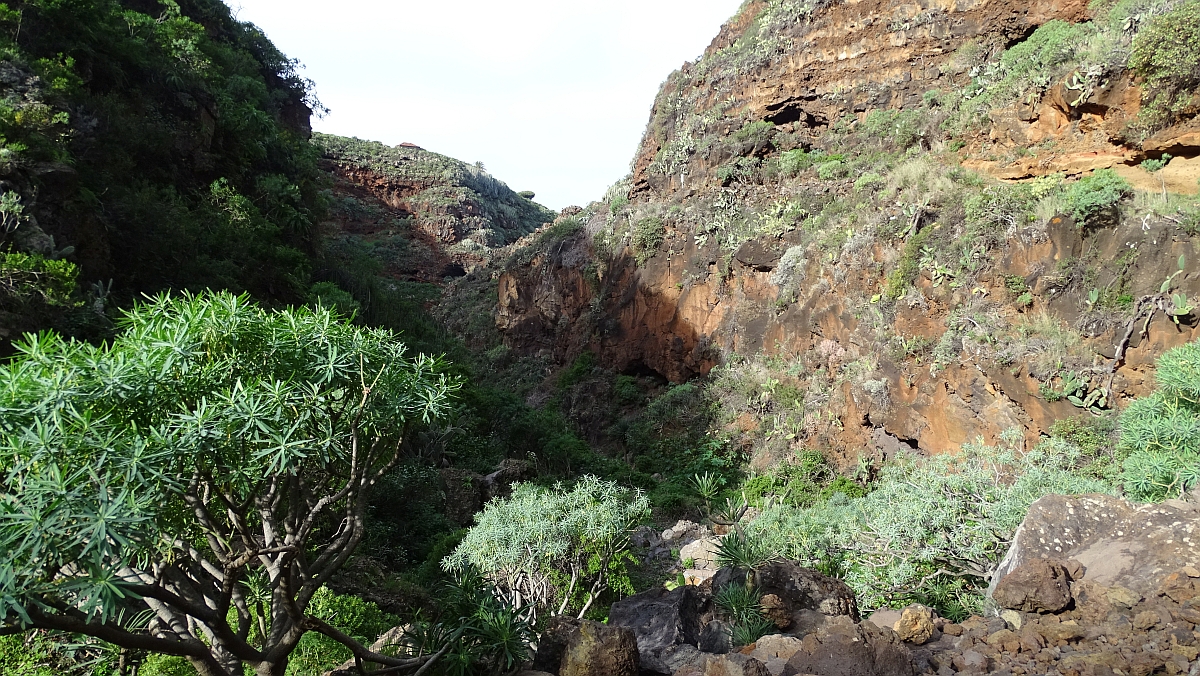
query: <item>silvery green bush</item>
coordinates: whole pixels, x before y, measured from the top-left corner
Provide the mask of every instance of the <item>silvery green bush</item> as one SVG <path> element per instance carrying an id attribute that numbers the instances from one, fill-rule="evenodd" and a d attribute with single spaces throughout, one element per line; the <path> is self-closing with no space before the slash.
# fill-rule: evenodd
<path id="1" fill-rule="evenodd" d="M 965 611 L 978 610 L 983 600 L 978 590 L 984 587 L 1033 501 L 1046 494 L 1113 493 L 1112 483 L 1088 476 L 1079 470 L 1091 460 L 1078 447 L 1058 439 L 1048 439 L 1031 451 L 1023 453 L 1015 444 L 996 447 L 968 443 L 960 453 L 921 457 L 909 453 L 884 467 L 874 490 L 860 499 L 837 494 L 825 502 L 805 509 L 781 505 L 768 509 L 746 529 L 780 555 L 842 577 L 857 594 L 861 606 L 868 609 L 901 605 L 916 600 Z"/>
<path id="2" fill-rule="evenodd" d="M 533 617 L 546 607 L 561 613 L 576 607 L 581 618 L 601 594 L 611 587 L 622 593 L 632 593 L 625 567 L 632 558 L 628 550 L 630 529 L 649 514 L 649 499 L 639 490 L 630 490 L 592 476 L 584 476 L 570 488 L 560 484 L 547 488 L 527 483 L 514 485 L 511 497 L 490 501 L 462 541 L 442 563 L 446 570 L 459 573 L 472 567 L 493 584 L 505 601 Z"/>
<path id="3" fill-rule="evenodd" d="M 1156 379 L 1160 389 L 1130 403 L 1120 417 L 1121 433 L 1117 451 L 1125 455 L 1122 478 L 1125 491 L 1130 498 L 1141 501 L 1156 501 L 1176 497 L 1200 483 L 1200 343 L 1193 342 L 1174 349 L 1161 356 L 1157 363 Z"/>

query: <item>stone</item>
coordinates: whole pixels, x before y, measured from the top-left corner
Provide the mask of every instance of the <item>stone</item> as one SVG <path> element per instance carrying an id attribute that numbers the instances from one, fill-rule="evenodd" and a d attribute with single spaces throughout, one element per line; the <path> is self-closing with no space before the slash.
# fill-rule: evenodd
<path id="1" fill-rule="evenodd" d="M 1200 578 L 1200 569 L 1193 566 L 1185 566 L 1179 571 L 1191 578 Z"/>
<path id="2" fill-rule="evenodd" d="M 1051 624 L 1041 624 L 1036 627 L 1036 631 L 1042 635 L 1048 641 L 1070 641 L 1083 638 L 1087 632 L 1082 626 L 1062 623 Z"/>
<path id="3" fill-rule="evenodd" d="M 776 242 L 768 241 L 761 239 L 753 239 L 745 242 L 735 251 L 734 258 L 744 265 L 750 267 L 759 272 L 765 272 L 773 270 L 778 264 L 782 256 L 783 252 Z"/>
<path id="4" fill-rule="evenodd" d="M 441 487 L 445 496 L 445 514 L 447 519 L 459 526 L 468 526 L 473 522 L 474 516 L 482 507 L 482 476 L 468 470 L 453 468 L 447 468 L 440 470 Z"/>
<path id="5" fill-rule="evenodd" d="M 1133 619 L 1133 625 L 1135 629 L 1142 630 L 1148 630 L 1158 625 L 1161 619 L 1157 612 L 1150 610 L 1146 610 L 1135 615 Z"/>
<path id="6" fill-rule="evenodd" d="M 716 553 L 720 538 L 712 536 L 706 536 L 693 541 L 680 548 L 680 561 L 692 560 L 694 569 L 714 571 L 718 569 L 716 562 Z"/>
<path id="7" fill-rule="evenodd" d="M 1018 652 L 1021 642 L 1019 635 L 1009 629 L 1003 629 L 989 635 L 986 640 L 987 645 L 1003 650 L 1011 652 Z"/>
<path id="8" fill-rule="evenodd" d="M 577 630 L 571 633 L 558 672 L 559 676 L 595 676 L 601 674 L 608 676 L 639 676 L 639 656 L 636 638 L 633 632 L 626 627 L 608 625 L 589 620 L 582 620 Z"/>
<path id="9" fill-rule="evenodd" d="M 1106 593 L 1107 600 L 1114 605 L 1130 609 L 1142 600 L 1142 595 L 1138 594 L 1127 588 L 1118 585 L 1110 587 Z"/>
<path id="10" fill-rule="evenodd" d="M 485 504 L 493 498 L 508 498 L 511 494 L 512 484 L 530 480 L 536 477 L 536 470 L 529 462 L 518 459 L 509 458 L 500 462 L 495 471 L 482 478 L 482 497 Z"/>
<path id="11" fill-rule="evenodd" d="M 796 637 L 776 634 L 761 637 L 754 645 L 753 650 L 748 654 L 764 664 L 773 676 L 778 676 L 783 672 L 788 660 L 802 648 L 802 641 Z"/>
<path id="12" fill-rule="evenodd" d="M 706 655 L 703 664 L 702 676 L 773 676 L 761 661 L 749 655 L 734 653 L 725 655 Z"/>
<path id="13" fill-rule="evenodd" d="M 893 627 L 902 618 L 902 611 L 893 609 L 885 608 L 874 612 L 866 619 L 879 627 Z"/>
<path id="14" fill-rule="evenodd" d="M 800 649 L 787 661 L 783 674 L 819 674 L 823 676 L 911 676 L 915 673 L 911 652 L 893 630 L 880 628 L 869 622 L 855 623 L 847 616 L 836 616 L 803 638 Z"/>
<path id="15" fill-rule="evenodd" d="M 963 629 L 962 625 L 955 623 L 948 623 L 942 627 L 942 631 L 949 636 L 961 636 L 963 633 Z"/>
<path id="16" fill-rule="evenodd" d="M 933 621 L 933 610 L 925 606 L 913 604 L 903 609 L 901 617 L 892 627 L 902 641 L 906 641 L 919 645 L 929 641 L 933 636 L 936 630 Z"/>
<path id="17" fill-rule="evenodd" d="M 719 620 L 714 620 L 703 626 L 698 639 L 698 647 L 702 652 L 720 654 L 729 652 L 733 649 L 732 640 L 732 627 L 726 622 Z"/>
<path id="18" fill-rule="evenodd" d="M 775 624 L 779 629 L 787 629 L 792 623 L 791 614 L 786 603 L 777 594 L 764 594 L 760 600 L 760 604 L 763 614 Z"/>
<path id="19" fill-rule="evenodd" d="M 1001 611 L 999 615 L 1006 623 L 1009 628 L 1015 630 L 1020 630 L 1024 623 L 1023 615 L 1017 611 L 1009 609 L 1006 609 Z"/>
<path id="20" fill-rule="evenodd" d="M 1007 574 L 992 592 L 993 599 L 1002 608 L 1038 613 L 1057 612 L 1067 607 L 1071 602 L 1070 577 L 1060 561 L 1049 559 L 1034 559 L 1025 562 Z"/>
<path id="21" fill-rule="evenodd" d="M 562 659 L 572 634 L 579 630 L 580 620 L 571 617 L 560 615 L 554 615 L 547 620 L 545 628 L 539 638 L 537 650 L 531 665 L 532 669 L 556 674 L 561 665 Z"/>
<path id="22" fill-rule="evenodd" d="M 1196 585 L 1192 578 L 1182 571 L 1178 571 L 1169 575 L 1164 579 L 1159 588 L 1159 593 L 1169 598 L 1177 603 L 1182 603 L 1196 597 L 1198 593 Z"/>
<path id="23" fill-rule="evenodd" d="M 1119 497 L 1097 494 L 1071 496 L 1047 495 L 1034 502 L 1015 535 L 1009 549 L 993 577 L 991 592 L 1024 562 L 1045 558 L 1077 560 L 1086 570 L 1087 580 L 1109 587 L 1121 586 L 1144 597 L 1155 595 L 1167 575 L 1186 565 L 1194 565 L 1200 549 L 1194 540 L 1177 537 L 1179 533 L 1200 529 L 1200 505 L 1178 501 L 1160 504 L 1137 505 Z"/>
<path id="24" fill-rule="evenodd" d="M 609 625 L 627 627 L 635 634 L 642 670 L 663 674 L 672 674 L 682 666 L 699 658 L 698 642 L 702 626 L 701 616 L 710 606 L 709 596 L 698 587 L 687 585 L 669 591 L 661 587 L 648 590 L 614 603 L 609 611 Z"/>
<path id="25" fill-rule="evenodd" d="M 953 659 L 952 663 L 955 669 L 960 672 L 986 672 L 988 667 L 988 658 L 983 654 L 975 650 L 967 650 Z"/>

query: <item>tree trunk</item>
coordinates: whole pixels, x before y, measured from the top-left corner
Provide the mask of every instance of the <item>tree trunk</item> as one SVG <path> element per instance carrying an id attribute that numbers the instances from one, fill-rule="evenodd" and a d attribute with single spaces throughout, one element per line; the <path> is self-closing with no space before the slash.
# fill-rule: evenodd
<path id="1" fill-rule="evenodd" d="M 285 676 L 288 664 L 287 657 L 274 662 L 260 662 L 255 668 L 255 672 L 256 676 Z"/>

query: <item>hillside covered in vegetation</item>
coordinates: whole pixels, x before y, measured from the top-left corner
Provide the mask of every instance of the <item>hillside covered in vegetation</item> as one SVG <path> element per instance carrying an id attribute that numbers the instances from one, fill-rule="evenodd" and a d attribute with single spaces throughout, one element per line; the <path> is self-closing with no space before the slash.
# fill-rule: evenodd
<path id="1" fill-rule="evenodd" d="M 1050 558 L 1069 602 L 1048 608 L 996 589 L 1030 556 L 1029 528 L 1075 528 L 1049 505 L 1100 505 L 1129 539 L 1165 514 L 1186 532 L 1200 525 L 1200 309 L 1200 4 L 1195 0 L 927 4 L 747 0 L 703 54 L 664 81 L 629 173 L 591 203 L 553 213 L 479 167 L 420 148 L 310 132 L 321 105 L 289 59 L 220 1 L 30 0 L 0 5 L 0 622 L 0 671 L 27 676 L 59 674 L 190 676 L 363 674 L 662 674 L 1195 673 L 1200 559 L 1145 539 L 1138 573 L 1077 528 Z M 898 668 L 823 665 L 816 657 L 851 634 Z"/>

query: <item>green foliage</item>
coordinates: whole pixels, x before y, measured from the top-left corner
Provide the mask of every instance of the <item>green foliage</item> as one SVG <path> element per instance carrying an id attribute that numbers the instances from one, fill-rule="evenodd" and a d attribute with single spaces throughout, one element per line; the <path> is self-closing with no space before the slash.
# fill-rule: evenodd
<path id="1" fill-rule="evenodd" d="M 1200 0 L 1190 0 L 1175 7 L 1172 11 L 1153 17 L 1143 26 L 1134 39 L 1129 59 L 1129 67 L 1144 79 L 1143 106 L 1139 113 L 1139 121 L 1150 131 L 1171 123 L 1187 108 L 1200 84 L 1200 55 L 1195 48 L 1200 42 Z"/>
<path id="2" fill-rule="evenodd" d="M 554 222 L 556 214 L 532 201 L 533 193 L 526 191 L 528 195 L 516 192 L 481 168 L 440 154 L 409 146 L 390 146 L 377 142 L 318 133 L 313 135 L 313 144 L 330 160 L 362 166 L 382 176 L 401 181 L 430 186 L 405 199 L 408 205 L 423 222 L 447 222 L 447 212 L 469 212 L 484 222 L 478 228 L 488 231 L 499 240 L 496 244 L 509 244 L 547 223 Z M 573 232 L 579 222 L 574 219 L 565 219 L 548 230 L 554 242 Z M 568 221 L 576 225 L 559 227 Z"/>
<path id="3" fill-rule="evenodd" d="M 313 597 L 309 607 L 309 614 L 326 621 L 365 645 L 370 645 L 383 633 L 400 624 L 400 618 L 384 612 L 375 604 L 351 595 L 339 595 L 323 587 Z M 323 673 L 339 665 L 352 657 L 351 651 L 341 644 L 321 634 L 309 633 L 303 636 L 289 660 L 287 676 L 305 676 Z"/>
<path id="4" fill-rule="evenodd" d="M 26 338 L 16 359 L 0 368 L 0 464 L 6 468 L 0 502 L 0 616 L 7 627 L 58 627 L 59 607 L 85 623 L 71 626 L 86 634 L 103 625 L 108 642 L 149 641 L 142 612 L 189 620 L 178 631 L 219 631 L 223 641 L 234 641 L 239 626 L 248 632 L 257 625 L 252 615 L 196 615 L 191 607 L 167 600 L 152 610 L 130 585 L 145 584 L 161 593 L 175 593 L 175 579 L 204 595 L 203 607 L 219 607 L 220 584 L 209 571 L 223 569 L 236 580 L 234 593 L 255 600 L 255 614 L 280 633 L 248 634 L 261 647 L 289 653 L 300 634 L 285 640 L 291 615 L 274 604 L 285 602 L 302 612 L 362 536 L 362 523 L 323 513 L 359 513 L 369 493 L 355 482 L 373 481 L 390 466 L 409 426 L 426 422 L 445 411 L 447 395 L 456 388 L 439 361 L 422 355 L 411 359 L 390 331 L 352 327 L 327 310 L 292 309 L 270 313 L 240 296 L 216 293 L 157 298 L 124 313 L 119 337 L 101 346 L 65 341 L 51 333 Z M 288 595 L 255 595 L 270 582 L 258 563 L 273 555 L 272 565 L 301 580 Z M 289 539 L 264 545 L 279 551 L 247 557 L 235 532 L 238 527 Z M 276 491 L 280 485 L 302 498 L 281 509 L 255 508 L 254 499 Z M 316 541 L 323 547 L 300 576 L 296 556 Z M 216 518 L 206 504 L 223 499 Z"/>
<path id="5" fill-rule="evenodd" d="M 464 539 L 442 563 L 448 571 L 479 570 L 515 608 L 535 613 L 543 609 L 577 608 L 581 617 L 608 587 L 621 594 L 631 593 L 626 565 L 630 560 L 627 535 L 630 529 L 649 514 L 649 503 L 644 494 L 586 475 L 569 488 L 557 484 L 552 490 L 531 484 L 515 484 L 510 498 L 490 501 Z"/>
<path id="6" fill-rule="evenodd" d="M 629 203 L 630 200 L 624 196 L 618 195 L 611 200 L 609 205 L 610 209 L 610 213 L 614 216 L 621 212 Z"/>
<path id="7" fill-rule="evenodd" d="M 897 265 L 889 277 L 884 296 L 890 299 L 897 299 L 903 296 L 915 280 L 920 268 L 920 258 L 922 249 L 932 233 L 933 229 L 928 227 L 917 232 L 906 242 Z"/>
<path id="8" fill-rule="evenodd" d="M 598 364 L 598 359 L 593 352 L 585 350 L 573 361 L 571 365 L 560 374 L 557 383 L 559 389 L 567 389 L 589 378 Z"/>
<path id="9" fill-rule="evenodd" d="M 916 144 L 922 136 L 921 123 L 922 112 L 918 110 L 875 109 L 868 113 L 861 123 L 861 130 L 870 136 L 889 141 L 899 150 L 904 150 Z"/>
<path id="10" fill-rule="evenodd" d="M 722 567 L 729 567 L 746 570 L 754 570 L 777 558 L 777 554 L 769 549 L 765 542 L 758 538 L 747 535 L 739 529 L 724 536 L 717 544 L 716 551 L 716 561 Z"/>
<path id="11" fill-rule="evenodd" d="M 618 375 L 614 382 L 614 393 L 618 402 L 624 405 L 635 405 L 641 403 L 646 399 L 635 377 L 626 375 Z"/>
<path id="12" fill-rule="evenodd" d="M 78 198 L 61 203 L 61 218 L 71 222 L 92 222 L 104 230 L 112 260 L 102 261 L 123 296 L 172 288 L 225 288 L 251 291 L 261 298 L 302 301 L 309 284 L 307 255 L 312 251 L 313 229 L 322 211 L 323 174 L 316 165 L 317 153 L 307 140 L 309 113 L 320 105 L 310 95 L 310 84 L 297 74 L 297 64 L 280 53 L 254 25 L 235 20 L 228 6 L 217 0 L 132 5 L 109 0 L 82 3 L 34 0 L 23 2 L 0 34 L 0 46 L 22 81 L 38 78 L 31 100 L 12 95 L 0 104 L 0 158 L 19 172 L 44 161 L 72 164 L 78 175 Z"/>
<path id="13" fill-rule="evenodd" d="M 966 445 L 961 455 L 903 456 L 883 468 L 871 492 L 857 499 L 835 493 L 828 500 L 803 509 L 783 504 L 769 508 L 746 529 L 751 536 L 761 539 L 770 551 L 841 576 L 855 591 L 863 607 L 901 606 L 919 598 L 936 600 L 945 609 L 952 599 L 957 608 L 978 610 L 981 603 L 980 589 L 1006 550 L 1010 538 L 1034 499 L 1049 493 L 1112 492 L 1111 485 L 1083 474 L 1079 469 L 1092 460 L 1076 446 L 1054 438 L 1025 454 L 1015 449 Z M 961 576 L 964 583 L 948 590 L 940 587 Z M 955 574 L 947 576 L 936 573 L 943 568 Z"/>
<path id="14" fill-rule="evenodd" d="M 762 615 L 761 594 L 756 588 L 742 584 L 732 582 L 720 588 L 713 596 L 714 603 L 731 624 L 731 641 L 734 646 L 741 646 L 753 643 L 763 636 L 777 630 L 772 622 Z"/>
<path id="15" fill-rule="evenodd" d="M 664 240 L 666 229 L 663 220 L 657 217 L 646 217 L 639 220 L 634 224 L 631 235 L 631 244 L 635 252 L 635 257 L 639 265 L 643 264 L 653 255 Z"/>
<path id="16" fill-rule="evenodd" d="M 812 166 L 818 158 L 823 156 L 819 153 L 810 153 L 803 149 L 794 149 L 782 153 L 780 157 L 780 169 L 782 174 L 786 176 L 795 176 Z"/>
<path id="17" fill-rule="evenodd" d="M 360 304 L 351 294 L 332 282 L 317 282 L 310 287 L 308 295 L 308 302 L 314 306 L 328 308 L 344 316 L 353 316 L 358 314 L 361 308 Z"/>
<path id="18" fill-rule="evenodd" d="M 1076 222 L 1082 225 L 1090 225 L 1100 216 L 1113 210 L 1121 200 L 1133 192 L 1132 187 L 1112 169 L 1098 169 L 1091 174 L 1081 178 L 1067 188 L 1064 195 L 1067 206 Z"/>
<path id="19" fill-rule="evenodd" d="M 48 259 L 41 255 L 34 253 L 11 252 L 0 255 L 0 299 L 6 296 L 9 303 L 21 303 L 36 299 L 51 305 L 66 305 L 71 303 L 78 276 L 78 269 L 73 263 L 63 260 Z"/>
<path id="20" fill-rule="evenodd" d="M 832 180 L 840 178 L 844 178 L 849 175 L 849 168 L 844 160 L 838 159 L 827 159 L 817 164 L 817 171 L 818 177 L 822 180 Z"/>
<path id="21" fill-rule="evenodd" d="M 1133 499 L 1143 501 L 1157 501 L 1178 496 L 1200 482 L 1200 361 L 1200 343 L 1192 342 L 1174 349 L 1161 356 L 1157 363 L 1156 378 L 1159 388 L 1150 395 L 1136 399 L 1127 406 L 1120 418 L 1121 434 L 1117 449 L 1124 458 L 1124 470 L 1122 476 L 1125 492 Z"/>

